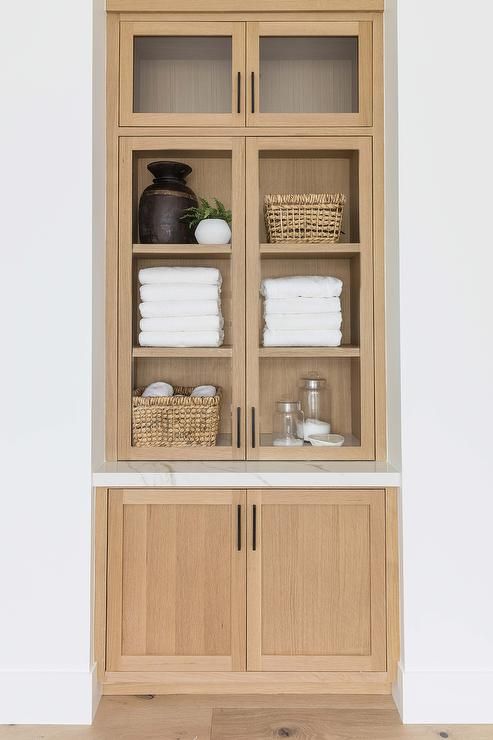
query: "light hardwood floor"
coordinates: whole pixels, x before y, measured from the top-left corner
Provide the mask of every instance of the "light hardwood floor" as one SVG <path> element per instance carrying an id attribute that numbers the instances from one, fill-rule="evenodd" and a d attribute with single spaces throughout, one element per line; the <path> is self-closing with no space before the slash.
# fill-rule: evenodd
<path id="1" fill-rule="evenodd" d="M 61 726 L 0 726 L 0 739 L 27 740 L 271 740 L 288 737 L 300 740 L 437 740 L 444 737 L 453 740 L 493 740 L 493 725 L 413 725 L 403 726 L 390 697 L 385 696 L 167 696 L 145 697 L 130 696 L 103 697 L 93 727 Z"/>

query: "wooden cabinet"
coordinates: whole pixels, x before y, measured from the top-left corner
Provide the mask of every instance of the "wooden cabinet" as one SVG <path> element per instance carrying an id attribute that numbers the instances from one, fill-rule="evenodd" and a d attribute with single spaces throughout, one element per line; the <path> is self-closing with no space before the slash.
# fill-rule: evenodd
<path id="1" fill-rule="evenodd" d="M 252 545 L 248 553 L 248 671 L 385 671 L 386 665 L 385 571 L 385 504 L 383 491 L 261 491 L 249 492 L 248 538 Z"/>
<path id="2" fill-rule="evenodd" d="M 387 631 L 386 596 L 394 574 L 390 566 L 386 574 L 387 541 L 389 493 L 378 490 L 258 490 L 250 491 L 212 490 L 111 490 L 108 511 L 108 558 L 107 671 L 116 673 L 233 672 L 381 672 L 387 671 Z"/>
<path id="3" fill-rule="evenodd" d="M 117 490 L 109 496 L 108 539 L 108 598 L 107 667 L 109 671 L 237 671 L 245 669 L 245 519 L 241 517 L 245 501 L 244 492 L 195 490 L 183 491 L 147 491 Z"/>

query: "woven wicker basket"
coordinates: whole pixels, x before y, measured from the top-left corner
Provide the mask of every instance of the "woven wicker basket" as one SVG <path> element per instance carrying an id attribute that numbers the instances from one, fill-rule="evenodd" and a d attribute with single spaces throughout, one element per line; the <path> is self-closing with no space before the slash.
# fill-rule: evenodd
<path id="1" fill-rule="evenodd" d="M 192 387 L 174 387 L 175 395 L 171 397 L 142 397 L 143 387 L 134 391 L 132 399 L 132 433 L 133 445 L 137 447 L 162 447 L 215 446 L 219 427 L 220 405 L 220 388 L 217 389 L 217 395 L 210 397 L 191 397 Z"/>
<path id="2" fill-rule="evenodd" d="M 264 200 L 265 210 L 265 221 L 268 239 L 270 243 L 286 242 L 309 243 L 336 243 L 340 237 L 343 212 L 346 196 L 342 194 L 272 194 L 266 195 Z"/>

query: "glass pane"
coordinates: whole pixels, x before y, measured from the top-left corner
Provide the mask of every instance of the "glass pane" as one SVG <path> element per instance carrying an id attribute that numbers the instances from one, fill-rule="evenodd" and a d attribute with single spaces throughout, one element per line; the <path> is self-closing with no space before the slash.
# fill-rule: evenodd
<path id="1" fill-rule="evenodd" d="M 232 37 L 169 37 L 136 37 L 134 41 L 134 113 L 231 113 L 232 55 Z"/>
<path id="2" fill-rule="evenodd" d="M 260 111 L 266 113 L 347 113 L 358 112 L 358 37 L 260 37 Z"/>

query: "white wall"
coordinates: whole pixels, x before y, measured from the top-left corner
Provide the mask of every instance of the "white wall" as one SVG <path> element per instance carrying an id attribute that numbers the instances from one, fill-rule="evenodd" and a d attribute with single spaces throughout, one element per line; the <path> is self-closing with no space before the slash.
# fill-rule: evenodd
<path id="1" fill-rule="evenodd" d="M 2 42 L 0 46 L 0 87 L 2 94 L 1 225 L 1 301 L 3 357 L 0 366 L 2 394 L 2 497 L 0 527 L 0 723 L 35 722 L 87 722 L 91 720 L 93 680 L 90 650 L 91 534 L 91 409 L 92 154 L 92 9 L 90 0 L 25 0 L 2 6 Z M 102 373 L 96 364 L 95 377 Z"/>
<path id="2" fill-rule="evenodd" d="M 403 652 L 398 695 L 406 722 L 493 722 L 493 486 L 491 477 L 493 398 L 492 322 L 493 316 L 493 240 L 491 232 L 493 152 L 492 141 L 491 28 L 493 12 L 490 0 L 472 0 L 466 5 L 456 0 L 398 0 L 398 30 L 399 164 L 400 275 L 390 271 L 388 279 L 400 281 L 402 414 Z M 396 67 L 389 48 L 388 68 Z"/>

